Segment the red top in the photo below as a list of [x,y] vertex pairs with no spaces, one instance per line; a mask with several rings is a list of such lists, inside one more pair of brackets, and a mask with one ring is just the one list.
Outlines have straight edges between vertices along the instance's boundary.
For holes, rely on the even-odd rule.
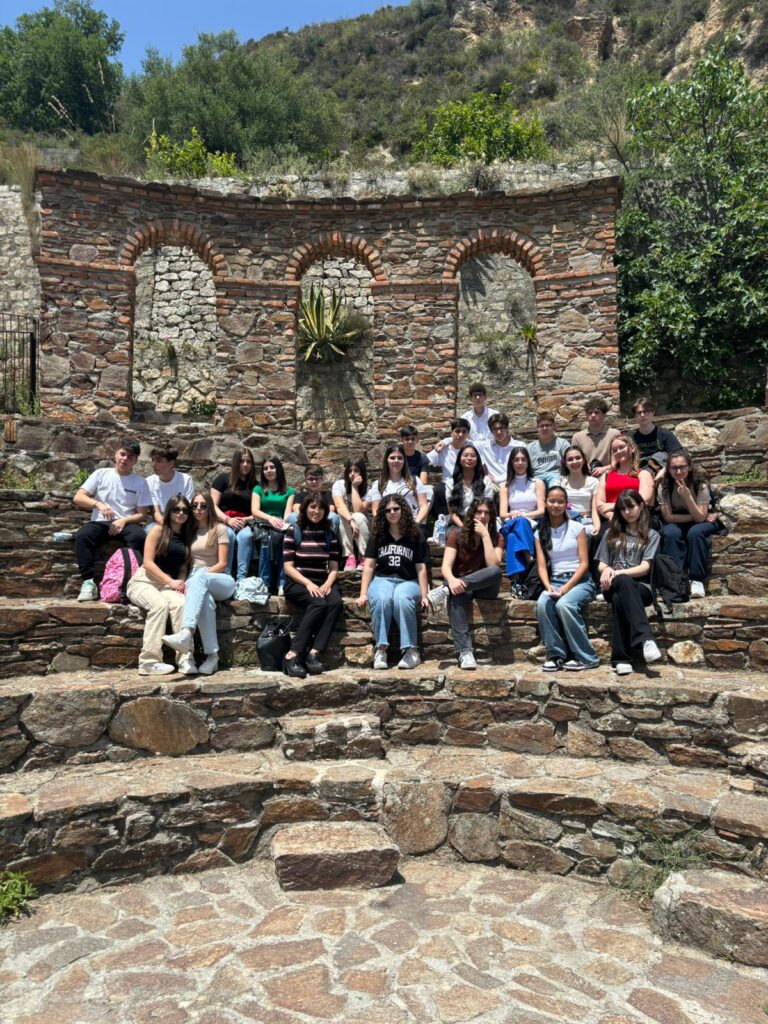
[[611,470],[605,477],[605,499],[607,503],[615,503],[618,496],[623,490],[628,489],[639,490],[639,478],[635,476],[630,476]]

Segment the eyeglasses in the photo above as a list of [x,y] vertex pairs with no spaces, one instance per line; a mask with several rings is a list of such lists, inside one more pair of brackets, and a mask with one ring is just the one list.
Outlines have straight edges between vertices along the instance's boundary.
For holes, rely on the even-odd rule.
[[400,507],[396,506],[392,506],[385,509],[385,514],[388,515],[395,514],[399,514],[401,511]]
[[677,472],[685,472],[689,468],[687,464],[682,465],[674,465],[669,467],[670,471],[674,473]]
[[207,510],[207,503],[192,503],[191,508],[194,510]]

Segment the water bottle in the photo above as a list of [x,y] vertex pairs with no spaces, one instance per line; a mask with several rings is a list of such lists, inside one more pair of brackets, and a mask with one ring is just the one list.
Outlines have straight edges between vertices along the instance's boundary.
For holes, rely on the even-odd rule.
[[445,547],[446,537],[446,518],[444,515],[440,515],[437,522],[437,534],[438,544]]
[[67,531],[58,531],[53,533],[53,542],[58,544],[72,541],[74,538],[74,533]]

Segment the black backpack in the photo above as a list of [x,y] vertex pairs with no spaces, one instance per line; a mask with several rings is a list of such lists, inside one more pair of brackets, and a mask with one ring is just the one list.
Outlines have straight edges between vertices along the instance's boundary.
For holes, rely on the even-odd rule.
[[690,596],[690,581],[688,575],[684,570],[679,568],[669,556],[662,554],[657,554],[653,560],[651,574],[651,586],[654,607],[658,615],[662,615],[659,603],[659,597],[669,610],[673,604],[689,602]]

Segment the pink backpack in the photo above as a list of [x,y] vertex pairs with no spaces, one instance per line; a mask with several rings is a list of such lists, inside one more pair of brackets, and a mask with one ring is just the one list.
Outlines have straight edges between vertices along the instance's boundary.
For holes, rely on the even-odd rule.
[[119,547],[109,558],[106,564],[99,590],[101,600],[108,603],[128,603],[126,589],[130,579],[138,569],[138,561],[135,553],[131,548]]

